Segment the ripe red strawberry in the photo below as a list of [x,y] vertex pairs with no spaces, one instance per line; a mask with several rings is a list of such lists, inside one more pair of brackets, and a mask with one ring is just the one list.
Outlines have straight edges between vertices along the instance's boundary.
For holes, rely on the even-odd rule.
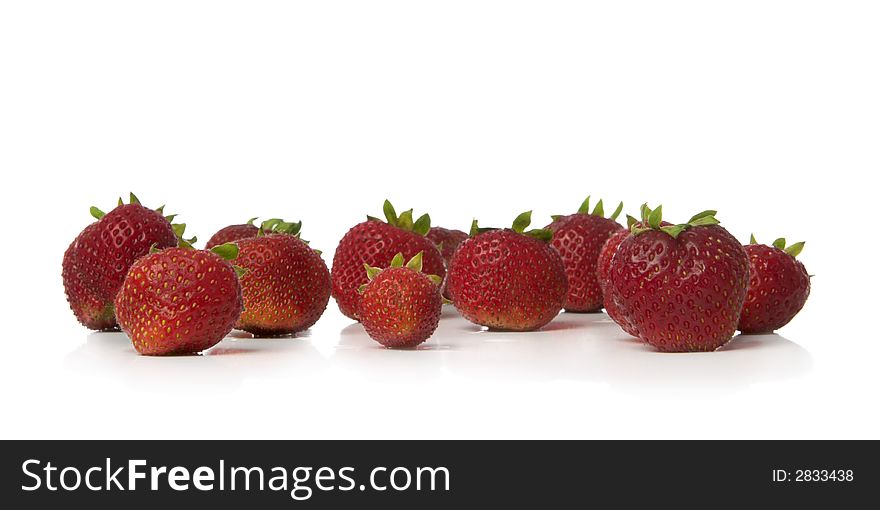
[[431,227],[426,236],[439,248],[446,263],[448,264],[457,247],[465,240],[469,237],[468,234],[462,231],[453,229],[448,229],[441,227]]
[[209,240],[206,245],[206,250],[219,245],[244,239],[256,237],[261,230],[265,233],[284,233],[293,235],[297,235],[301,227],[301,222],[293,223],[287,223],[280,219],[272,219],[264,221],[258,228],[254,223],[257,217],[250,219],[247,223],[227,226],[215,233]]
[[733,337],[747,291],[749,272],[748,259],[742,245],[719,224],[714,211],[705,211],[696,215],[686,224],[662,226],[662,206],[647,214],[643,226],[633,225],[633,235],[623,240],[612,260],[610,290],[615,303],[628,321],[634,325],[641,339],[662,351],[678,352],[689,351],[713,351],[726,343]]
[[633,336],[638,337],[638,332],[634,325],[629,322],[624,314],[614,302],[608,291],[608,287],[610,283],[611,262],[621,242],[631,235],[629,230],[624,229],[614,233],[607,239],[600,252],[597,264],[597,275],[600,287],[603,294],[603,305],[608,316],[616,323],[621,326],[624,331]]
[[257,336],[273,336],[294,334],[309,328],[320,318],[326,308],[331,292],[330,273],[319,252],[311,248],[297,236],[293,235],[271,233],[237,241],[240,251],[235,264],[245,269],[241,282],[245,309],[236,327],[250,332]]
[[219,230],[209,239],[206,245],[206,250],[219,245],[248,238],[256,237],[260,229],[253,223],[257,218],[250,219],[247,223],[243,224],[230,225]]
[[242,295],[236,271],[228,260],[235,258],[239,249],[233,244],[225,244],[206,251],[184,246],[155,251],[137,260],[127,273],[124,284],[115,301],[117,318],[122,330],[128,335],[137,351],[145,355],[169,355],[195,353],[208,349],[219,342],[232,330],[242,311]]
[[[440,250],[445,262],[448,276],[448,269],[452,256],[459,245],[469,237],[467,233],[457,230],[438,227],[431,227],[427,236]],[[445,278],[441,287],[441,291],[444,297],[451,300],[446,283]]]
[[411,209],[402,213],[398,216],[390,202],[386,200],[383,208],[388,224],[370,216],[366,222],[358,224],[345,234],[335,252],[331,271],[332,285],[332,293],[342,313],[353,319],[358,320],[357,310],[360,295],[357,291],[360,286],[367,282],[367,277],[363,270],[364,264],[376,267],[387,267],[396,253],[402,253],[404,257],[410,258],[423,251],[423,263],[426,272],[444,277],[446,272],[442,255],[433,243],[425,237],[430,228],[430,218],[427,214],[423,215],[414,222]]
[[470,238],[460,245],[451,262],[448,284],[454,305],[464,317],[474,323],[496,329],[519,331],[537,330],[549,322],[561,311],[568,288],[564,266],[557,252],[549,244],[553,234],[548,230],[525,231],[531,220],[531,211],[519,215],[510,229],[480,229],[474,220]]
[[605,242],[611,235],[625,229],[615,221],[623,209],[622,201],[610,218],[605,218],[602,199],[598,201],[594,210],[590,213],[590,197],[587,197],[579,209],[577,213],[565,216],[554,216],[551,224],[545,227],[553,232],[552,246],[561,255],[568,280],[568,292],[564,307],[567,312],[597,312],[603,307],[603,297],[597,274],[597,265],[600,252]]
[[804,242],[796,243],[786,248],[784,238],[777,239],[772,246],[758,244],[752,235],[751,244],[744,246],[750,262],[750,279],[748,291],[737,328],[744,333],[768,333],[787,325],[803,307],[810,293],[810,278],[803,264],[795,258],[803,248]]
[[152,244],[162,248],[176,246],[178,234],[182,234],[184,225],[173,226],[161,212],[162,208],[157,211],[144,208],[132,193],[130,204],[123,204],[121,200],[116,208],[106,215],[94,206],[91,210],[92,215],[99,220],[85,228],[73,242],[65,253],[62,265],[62,276],[65,290],[71,309],[83,325],[91,329],[104,330],[115,328],[113,303],[128,270],[138,258],[148,253]]
[[414,347],[429,338],[437,328],[441,313],[442,299],[439,291],[440,277],[436,275],[427,275],[422,272],[423,253],[420,252],[403,267],[404,256],[399,253],[393,258],[389,268],[383,269],[366,266],[366,274],[369,282],[360,288],[361,298],[359,303],[358,314],[366,331],[371,338],[384,346],[397,348]]

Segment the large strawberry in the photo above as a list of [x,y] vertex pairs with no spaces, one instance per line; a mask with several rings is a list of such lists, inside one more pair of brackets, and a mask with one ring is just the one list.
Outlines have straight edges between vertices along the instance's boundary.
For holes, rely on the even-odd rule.
[[779,238],[770,246],[758,244],[752,235],[750,244],[745,247],[750,263],[750,279],[748,291],[737,328],[744,333],[767,333],[783,327],[792,320],[803,307],[810,293],[810,278],[804,266],[796,257],[803,250],[804,243],[800,242],[787,247],[785,238]]
[[174,216],[164,217],[161,209],[152,210],[142,206],[137,198],[131,193],[131,203],[123,204],[121,198],[118,206],[107,214],[92,206],[91,213],[98,221],[85,228],[77,237],[65,252],[62,265],[62,276],[65,290],[71,309],[82,324],[90,329],[103,330],[115,328],[113,303],[128,270],[136,259],[147,254],[153,244],[161,248],[175,246],[186,225],[172,225],[169,220]]
[[383,269],[366,266],[368,283],[363,285],[359,291],[361,295],[358,312],[361,322],[369,336],[382,345],[396,348],[417,346],[430,337],[437,328],[441,314],[442,300],[439,290],[441,280],[439,276],[422,274],[423,253],[421,251],[404,266],[404,257],[400,252],[393,258],[389,268]]
[[294,334],[310,327],[320,318],[326,308],[331,292],[330,274],[319,252],[311,248],[297,236],[271,232],[236,241],[240,249],[236,264],[246,270],[241,279],[245,310],[241,316],[237,328],[248,331],[257,336],[273,336]]
[[210,251],[193,249],[184,242],[182,246],[152,252],[136,261],[128,271],[124,284],[115,301],[117,319],[123,331],[128,335],[137,351],[145,355],[169,355],[195,353],[208,349],[219,342],[232,330],[242,311],[242,295],[237,272],[228,260],[234,260],[239,250],[235,244],[220,245]]
[[568,281],[568,292],[564,307],[568,312],[597,312],[603,307],[603,297],[597,274],[597,265],[600,252],[605,242],[611,235],[625,229],[615,221],[623,209],[622,201],[610,218],[604,218],[603,200],[599,200],[592,212],[590,212],[590,197],[588,196],[575,214],[554,216],[551,224],[545,227],[553,232],[552,246],[560,255],[564,264]]
[[276,218],[264,221],[259,227],[254,224],[256,217],[243,224],[230,225],[221,229],[210,238],[206,245],[206,250],[218,245],[237,241],[243,239],[256,237],[261,230],[265,233],[284,233],[293,235],[297,235],[301,227],[301,222],[293,223],[288,223]]
[[334,256],[331,273],[332,281],[332,293],[342,313],[353,319],[358,319],[357,310],[360,297],[357,289],[368,281],[363,269],[364,264],[376,267],[387,267],[396,253],[402,253],[405,258],[410,258],[422,251],[424,268],[427,273],[444,277],[446,273],[441,253],[431,241],[425,237],[430,228],[430,217],[426,214],[413,221],[412,209],[402,213],[398,216],[390,202],[386,200],[383,209],[387,223],[372,217],[349,230],[339,243]]
[[525,231],[531,221],[531,210],[517,217],[511,229],[480,229],[475,220],[471,232],[472,237],[460,245],[451,262],[448,283],[455,307],[470,321],[494,329],[525,331],[539,329],[552,320],[562,308],[568,287],[564,266],[558,254],[549,244],[553,233],[547,229]]
[[662,225],[662,205],[648,214],[645,224],[633,225],[631,235],[623,240],[612,260],[610,288],[615,304],[636,329],[640,338],[661,351],[712,351],[727,343],[733,337],[748,287],[749,269],[748,257],[741,244],[719,224],[714,211],[705,211],[694,216],[686,224]]

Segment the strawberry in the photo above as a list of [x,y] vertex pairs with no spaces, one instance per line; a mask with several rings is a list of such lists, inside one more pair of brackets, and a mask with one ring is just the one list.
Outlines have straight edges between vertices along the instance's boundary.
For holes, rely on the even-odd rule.
[[257,217],[249,219],[247,223],[227,226],[215,233],[209,240],[206,245],[206,250],[219,245],[237,241],[243,239],[256,237],[261,230],[265,233],[273,232],[297,235],[301,227],[301,222],[295,223],[288,223],[276,218],[264,221],[259,227],[253,224]]
[[206,250],[219,245],[240,240],[242,239],[256,237],[260,229],[254,223],[256,217],[243,224],[230,225],[219,230],[210,238],[206,244]]
[[714,211],[705,211],[694,216],[686,224],[662,225],[662,205],[654,210],[643,208],[643,224],[632,225],[632,235],[622,241],[611,263],[610,292],[615,303],[626,320],[632,323],[639,337],[659,350],[672,352],[695,351],[712,351],[727,343],[733,337],[747,291],[749,274],[748,258],[741,244],[719,224]]
[[428,339],[437,328],[441,314],[442,300],[439,290],[440,276],[422,274],[423,253],[419,252],[404,266],[402,253],[395,254],[388,269],[377,268],[366,265],[366,274],[369,281],[358,290],[361,295],[358,311],[358,315],[368,335],[377,342],[387,347],[398,348],[414,347]]
[[609,219],[605,218],[602,199],[598,201],[591,214],[589,210],[591,198],[588,196],[575,214],[553,216],[553,222],[545,228],[553,232],[551,246],[561,255],[568,280],[568,292],[564,307],[567,312],[597,312],[603,307],[603,297],[597,274],[597,265],[600,252],[605,242],[611,235],[625,229],[615,221],[623,209],[622,201]]
[[210,251],[194,249],[186,243],[180,243],[184,246],[155,251],[137,260],[128,271],[123,285],[115,301],[117,319],[123,331],[128,335],[137,351],[144,355],[170,355],[196,353],[209,348],[221,341],[233,328],[242,311],[242,294],[236,270],[228,261],[236,257],[239,248],[234,244],[226,244],[215,247]]
[[629,230],[624,229],[614,233],[607,239],[602,248],[597,261],[597,276],[600,288],[603,294],[603,305],[607,314],[614,322],[618,324],[629,334],[638,338],[638,332],[634,325],[628,322],[625,316],[612,299],[608,290],[610,279],[611,262],[621,242],[631,235]]
[[451,262],[448,284],[455,306],[463,316],[472,322],[495,329],[518,331],[536,330],[550,322],[562,309],[568,288],[563,261],[549,243],[553,235],[548,229],[524,231],[531,221],[531,210],[517,217],[511,229],[480,229],[475,220],[472,226],[471,237],[460,245]]
[[[438,227],[431,227],[427,236],[437,247],[440,250],[445,262],[447,270],[447,278],[448,272],[449,263],[455,251],[460,244],[462,242],[469,237],[467,233],[457,230]],[[441,287],[441,291],[444,297],[451,300],[451,295],[449,294],[445,279]]]
[[402,213],[398,216],[390,202],[386,200],[383,209],[387,222],[368,216],[368,220],[355,226],[347,232],[338,245],[334,256],[331,273],[332,285],[332,293],[342,313],[348,317],[357,320],[358,316],[357,311],[360,295],[357,291],[360,286],[368,281],[363,269],[364,264],[377,267],[387,267],[396,253],[402,253],[405,258],[410,258],[423,251],[423,263],[426,272],[443,278],[446,273],[441,253],[431,241],[425,236],[430,229],[430,217],[426,214],[413,221],[411,209]]
[[745,302],[739,320],[738,329],[745,333],[768,333],[787,325],[803,307],[810,293],[810,278],[804,266],[796,257],[803,250],[804,242],[796,243],[786,248],[785,238],[778,239],[770,246],[758,244],[752,235],[750,244],[744,247],[750,262],[750,280]]
[[162,208],[155,211],[142,206],[136,196],[131,193],[131,203],[123,204],[120,198],[118,206],[107,214],[92,206],[91,213],[98,221],[85,228],[67,249],[62,262],[62,278],[70,307],[80,322],[89,329],[104,330],[114,329],[116,325],[114,316],[113,303],[128,270],[137,259],[147,254],[152,244],[162,248],[176,246],[178,235],[182,235],[185,225],[172,225],[169,220],[174,216],[163,217]]
[[236,241],[240,251],[235,264],[245,269],[241,282],[245,309],[236,327],[250,332],[257,336],[273,336],[294,334],[309,328],[320,318],[326,308],[331,292],[330,274],[319,252],[311,248],[297,236],[271,232]]
[[459,230],[442,228],[443,227],[431,227],[426,236],[439,248],[446,263],[448,264],[458,245],[469,237],[467,233]]

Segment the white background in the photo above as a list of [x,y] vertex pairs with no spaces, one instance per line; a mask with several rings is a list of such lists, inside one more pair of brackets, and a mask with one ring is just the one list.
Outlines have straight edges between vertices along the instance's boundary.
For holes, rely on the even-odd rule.
[[[832,1],[400,2],[174,2],[3,2],[0,6],[0,163],[4,228],[0,378],[3,438],[878,438],[877,236],[876,173],[880,167],[880,13],[876,2]],[[521,211],[534,208],[536,223],[547,223],[550,214],[572,212],[590,192],[635,213],[641,202],[662,203],[668,220],[681,220],[702,209],[715,208],[723,224],[744,242],[752,231],[762,240],[808,241],[801,258],[814,276],[812,294],[803,312],[778,335],[738,339],[724,352],[665,356],[631,341],[603,315],[564,315],[536,334],[482,333],[448,309],[439,331],[420,351],[382,350],[331,304],[322,320],[303,338],[275,340],[228,339],[201,357],[139,358],[122,334],[92,334],[76,322],[65,301],[60,278],[62,251],[89,220],[90,204],[107,210],[130,189],[154,207],[163,203],[204,240],[220,227],[259,215],[304,220],[304,235],[330,259],[344,231],[370,214],[379,215],[386,196],[399,207],[431,212],[435,224],[465,229],[474,215],[485,225],[506,225]]]

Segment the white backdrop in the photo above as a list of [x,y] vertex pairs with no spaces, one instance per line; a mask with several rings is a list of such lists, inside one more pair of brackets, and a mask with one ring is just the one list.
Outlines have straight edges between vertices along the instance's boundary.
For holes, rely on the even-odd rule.
[[[0,154],[6,239],[3,257],[2,437],[567,438],[878,437],[877,235],[874,175],[880,167],[880,5],[867,1],[616,2],[412,1],[241,2],[176,0],[147,2],[5,2],[0,5]],[[303,234],[329,260],[344,231],[370,214],[379,215],[386,196],[399,208],[430,212],[435,224],[466,229],[474,215],[485,225],[506,225],[522,210],[533,209],[536,223],[548,222],[550,214],[573,212],[587,194],[604,197],[609,211],[621,199],[632,214],[641,202],[662,203],[667,219],[680,220],[709,207],[735,236],[808,241],[800,258],[814,276],[812,295],[801,315],[778,335],[738,340],[726,352],[663,356],[633,343],[602,315],[563,316],[540,334],[480,333],[450,311],[425,349],[409,352],[382,351],[332,305],[305,338],[262,341],[229,338],[206,356],[165,359],[137,357],[122,335],[93,335],[76,323],[63,297],[60,262],[67,245],[88,222],[90,204],[106,210],[129,189],[153,206],[164,204],[204,240],[220,227],[259,215],[304,221]]]

